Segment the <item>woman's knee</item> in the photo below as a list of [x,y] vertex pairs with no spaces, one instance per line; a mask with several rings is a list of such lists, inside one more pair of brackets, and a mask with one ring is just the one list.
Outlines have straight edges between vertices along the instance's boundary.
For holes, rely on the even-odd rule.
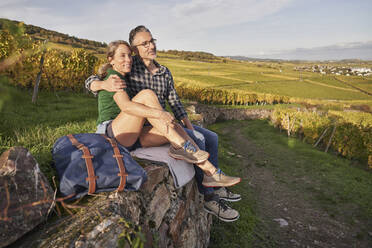
[[143,89],[145,90],[141,90],[133,99],[133,101],[137,102],[142,103],[150,101],[157,101],[158,103],[158,99],[156,94],[153,90],[149,89]]
[[143,89],[145,90],[141,90],[138,94],[140,94],[146,97],[153,98],[154,98],[158,99],[156,94],[153,90],[149,89]]

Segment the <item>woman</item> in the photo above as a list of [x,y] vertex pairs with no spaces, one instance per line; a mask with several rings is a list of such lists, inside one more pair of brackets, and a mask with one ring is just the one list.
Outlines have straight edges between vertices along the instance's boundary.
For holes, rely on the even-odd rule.
[[[111,92],[104,90],[104,85],[102,90],[98,92],[98,106],[99,114],[97,123],[102,125],[106,130],[106,133],[109,137],[114,138],[122,145],[131,150],[141,147],[157,146],[169,142],[171,143],[169,151],[170,156],[177,159],[182,159],[188,162],[193,163],[200,167],[206,175],[203,180],[208,183],[204,186],[215,187],[222,186],[218,183],[222,176],[218,174],[216,168],[207,160],[209,155],[207,152],[200,150],[179,124],[175,123],[174,117],[168,112],[164,111],[158,100],[156,94],[152,91],[147,89],[141,91],[131,99],[128,95],[125,89],[118,92]],[[130,72],[132,63],[132,51],[129,44],[124,41],[114,41],[109,44],[107,56],[108,63],[100,67],[99,74],[103,77],[107,78],[115,74],[125,81],[125,76]],[[238,178],[230,177],[231,181],[230,186],[235,184],[241,180]],[[146,119],[151,125],[145,124]],[[226,181],[226,175],[222,180]]]

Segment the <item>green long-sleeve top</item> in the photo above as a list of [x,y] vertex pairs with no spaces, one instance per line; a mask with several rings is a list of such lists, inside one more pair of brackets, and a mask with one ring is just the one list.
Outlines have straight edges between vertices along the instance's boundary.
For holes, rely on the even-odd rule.
[[[105,90],[102,90],[98,92],[98,114],[97,125],[105,121],[115,119],[116,117],[121,111],[117,104],[116,103],[113,97],[116,92],[109,92]],[[111,75],[118,75],[121,79],[125,80],[124,76],[118,72],[112,69],[108,69],[107,71],[107,75],[104,80],[105,80]],[[126,88],[122,90],[126,91]]]

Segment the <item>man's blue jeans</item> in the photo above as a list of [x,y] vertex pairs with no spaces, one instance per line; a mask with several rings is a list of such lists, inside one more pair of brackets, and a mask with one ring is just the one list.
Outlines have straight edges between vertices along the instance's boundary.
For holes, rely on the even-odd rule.
[[[214,132],[199,126],[193,125],[195,130],[192,130],[185,128],[185,130],[188,134],[195,142],[201,150],[205,150],[210,154],[209,161],[218,169],[218,135]],[[204,174],[202,170],[198,166],[194,166],[196,174],[195,175],[198,187],[200,193],[205,194],[211,194],[215,191],[213,188],[205,187],[202,184]]]

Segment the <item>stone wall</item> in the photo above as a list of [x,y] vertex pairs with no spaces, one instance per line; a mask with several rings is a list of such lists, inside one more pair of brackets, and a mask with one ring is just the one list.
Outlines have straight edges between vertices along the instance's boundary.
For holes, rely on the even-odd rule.
[[50,248],[73,247],[79,248],[90,247],[131,247],[129,243],[144,242],[146,247],[207,247],[209,243],[209,238],[212,221],[212,216],[207,214],[203,209],[203,197],[198,191],[195,180],[190,181],[187,185],[179,189],[175,189],[172,177],[167,166],[157,164],[147,161],[141,161],[148,174],[148,180],[138,192],[102,193],[96,196],[90,196],[83,198],[85,202],[74,205],[77,209],[69,209],[77,213],[45,223],[9,247],[46,247]]
[[250,109],[228,108],[222,108],[209,105],[200,104],[195,102],[191,102],[189,106],[187,107],[187,111],[192,119],[199,124],[204,125],[209,125],[214,123],[218,121],[235,120],[242,120],[263,119],[267,119],[271,117],[273,110],[267,109]]

